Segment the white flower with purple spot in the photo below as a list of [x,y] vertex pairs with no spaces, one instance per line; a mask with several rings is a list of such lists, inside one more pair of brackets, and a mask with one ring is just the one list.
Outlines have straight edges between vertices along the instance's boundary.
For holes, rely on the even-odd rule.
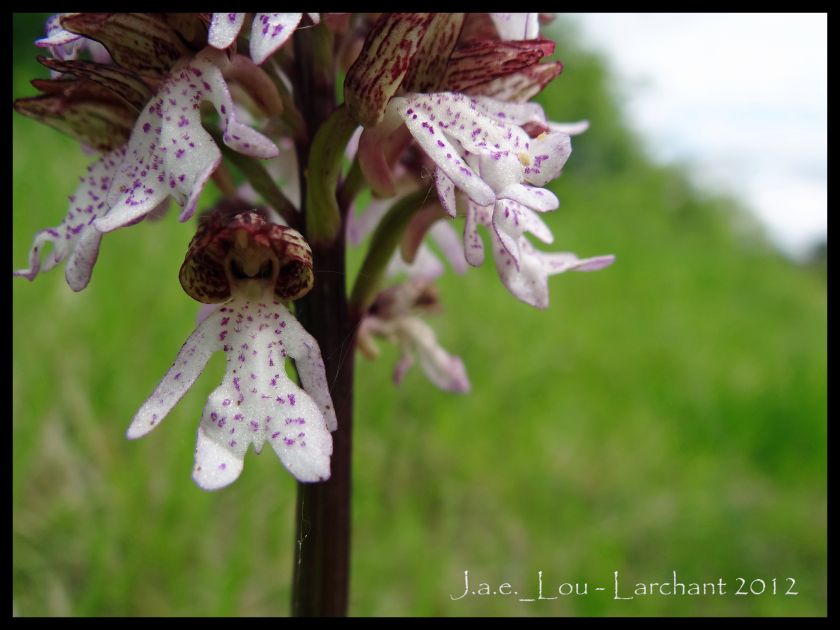
[[[257,64],[261,64],[287,41],[302,19],[303,13],[254,13],[250,39],[250,52],[252,60]],[[214,13],[212,19],[208,35],[208,43],[212,46],[219,49],[226,49],[233,44],[243,25],[246,17],[246,13]],[[316,25],[319,21],[319,13],[308,13],[310,17]]]
[[208,100],[219,113],[224,142],[239,153],[261,158],[271,158],[279,154],[276,145],[267,138],[238,120],[233,101],[222,74],[222,69],[227,62],[225,54],[211,49],[205,49],[190,61],[174,69],[160,87],[156,96],[147,104],[136,123],[128,144],[126,157],[121,165],[108,194],[109,213],[95,222],[98,230],[108,232],[139,219],[167,197],[172,196],[184,209],[179,220],[186,221],[193,214],[198,198],[207,180],[221,162],[221,153],[212,137],[202,128],[200,104]]
[[490,233],[492,252],[498,273],[505,287],[516,297],[526,303],[541,309],[547,308],[549,303],[548,277],[567,271],[595,271],[608,266],[614,262],[615,256],[609,255],[580,259],[575,254],[562,252],[543,252],[536,249],[523,234],[528,230],[546,242],[554,240],[549,230],[541,221],[534,223],[539,218],[525,208],[514,206],[515,202],[506,202],[506,207],[511,210],[511,216],[518,215],[520,224],[516,226],[515,221],[509,221],[504,225],[511,226],[509,231],[499,230],[493,206],[480,206],[468,201],[465,224],[464,241],[467,262],[475,266],[481,265],[484,259],[484,246],[477,229],[478,225],[484,225]]
[[[200,487],[209,490],[221,488],[235,481],[242,472],[245,454],[252,443],[257,454],[267,441],[286,467],[299,481],[314,482],[330,478],[331,432],[336,429],[336,417],[327,385],[323,361],[316,341],[278,300],[251,301],[235,298],[214,311],[201,322],[182,348],[169,371],[133,419],[127,434],[132,439],[144,436],[158,425],[197,379],[212,354],[222,349],[227,355],[227,370],[221,385],[212,392],[204,409],[197,437],[193,478]],[[285,370],[285,360],[294,358],[302,388],[289,379]]]

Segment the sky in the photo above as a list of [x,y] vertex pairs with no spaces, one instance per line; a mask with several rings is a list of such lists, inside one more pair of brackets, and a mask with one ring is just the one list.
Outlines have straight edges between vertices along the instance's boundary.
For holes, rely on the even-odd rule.
[[677,160],[688,164],[696,183],[735,194],[760,218],[772,240],[791,256],[802,259],[814,244],[827,237],[827,14],[571,14],[570,18],[579,25],[585,42],[606,55],[632,125],[643,135],[654,158],[667,162]]

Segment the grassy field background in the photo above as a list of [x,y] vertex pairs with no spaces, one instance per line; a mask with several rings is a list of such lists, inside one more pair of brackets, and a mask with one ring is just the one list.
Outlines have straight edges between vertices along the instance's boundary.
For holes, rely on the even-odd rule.
[[[389,379],[398,352],[388,346],[377,363],[357,358],[352,615],[824,615],[826,611],[826,282],[819,268],[793,265],[773,250],[737,202],[692,187],[683,168],[653,165],[626,126],[602,60],[581,48],[569,23],[555,29],[565,70],[541,98],[552,120],[590,119],[592,130],[575,139],[572,159],[554,186],[562,207],[545,218],[557,237],[553,248],[588,255],[616,253],[616,265],[595,274],[569,274],[551,279],[551,307],[540,312],[514,300],[503,288],[490,261],[460,277],[450,273],[439,283],[446,312],[431,321],[446,349],[464,358],[474,392],[461,397],[438,392],[415,367],[399,389]],[[294,539],[294,483],[271,452],[249,454],[242,478],[223,492],[204,493],[190,479],[195,433],[204,401],[221,377],[224,359],[219,354],[162,427],[136,443],[123,437],[131,417],[162,376],[194,325],[197,306],[182,291],[176,277],[195,223],[180,224],[173,214],[106,236],[90,287],[76,295],[64,283],[63,266],[30,282],[13,281],[13,598],[15,615],[286,615],[289,610]],[[78,177],[90,160],[69,137],[13,114],[13,267],[23,267],[35,231],[60,223]],[[475,582],[511,583],[522,597],[534,596],[541,570],[547,592],[565,581],[607,587],[605,592],[530,603],[503,596],[449,598],[462,592],[465,569]],[[613,571],[619,571],[625,590],[637,582],[663,582],[676,570],[682,582],[726,581],[726,596],[612,598]],[[48,74],[34,62],[38,19],[19,15],[15,20],[14,96],[34,94],[28,79]],[[780,594],[734,596],[738,577],[777,581]],[[217,191],[209,186],[200,207],[210,205]],[[799,595],[784,596],[791,577]]]

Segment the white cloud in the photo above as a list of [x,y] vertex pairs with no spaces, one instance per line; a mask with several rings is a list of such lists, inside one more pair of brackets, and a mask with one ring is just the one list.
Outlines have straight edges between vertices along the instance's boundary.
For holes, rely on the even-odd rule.
[[819,14],[575,14],[585,36],[595,47],[606,52],[620,83],[620,92],[626,97],[628,113],[637,128],[648,138],[654,156],[662,160],[681,159],[696,165],[699,181],[715,182],[741,196],[767,226],[774,239],[790,253],[797,256],[827,231],[827,15]]

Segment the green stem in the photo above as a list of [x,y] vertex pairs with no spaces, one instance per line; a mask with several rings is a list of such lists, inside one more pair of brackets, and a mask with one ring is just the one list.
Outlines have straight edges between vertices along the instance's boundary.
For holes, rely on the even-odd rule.
[[342,105],[332,113],[327,121],[318,129],[310,150],[307,175],[308,183],[306,197],[306,217],[307,235],[311,244],[318,242],[326,244],[334,242],[341,233],[342,219],[336,195],[345,148],[359,124],[350,115],[346,107]]
[[349,171],[339,191],[338,198],[339,211],[343,221],[344,221],[347,213],[354,199],[366,185],[366,181],[362,172],[358,158],[357,156],[353,162]]
[[350,299],[350,313],[355,317],[360,317],[372,303],[379,289],[387,265],[398,245],[412,216],[423,206],[430,193],[429,189],[422,189],[406,196],[395,203],[381,220],[374,233],[363,263],[355,282]]

